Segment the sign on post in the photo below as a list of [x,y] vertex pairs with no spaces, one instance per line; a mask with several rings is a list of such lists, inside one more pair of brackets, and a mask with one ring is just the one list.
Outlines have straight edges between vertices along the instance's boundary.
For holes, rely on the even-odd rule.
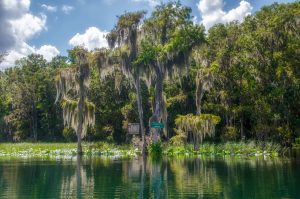
[[132,135],[136,135],[140,133],[140,127],[139,123],[129,123],[128,126],[128,133]]
[[151,122],[150,127],[153,128],[164,128],[164,124],[163,123],[155,122]]

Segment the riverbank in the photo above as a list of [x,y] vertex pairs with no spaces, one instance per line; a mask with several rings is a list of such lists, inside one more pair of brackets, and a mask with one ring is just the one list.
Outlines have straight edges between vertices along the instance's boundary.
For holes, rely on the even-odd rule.
[[206,155],[229,156],[270,156],[275,157],[279,156],[284,153],[287,149],[282,147],[278,144],[269,142],[259,142],[251,141],[249,142],[229,142],[217,144],[210,144],[206,143],[201,145],[199,150],[197,151],[194,150],[192,145],[180,146],[166,146],[163,150],[163,154],[170,156],[186,155],[190,154],[199,155]]
[[[16,158],[64,158],[71,158],[77,155],[77,143],[0,143],[0,158],[9,158],[7,157]],[[134,149],[134,148],[128,145],[117,145],[100,142],[95,143],[82,143],[83,151],[84,155],[99,156],[124,157],[136,156],[139,152],[138,149]]]
[[[204,155],[227,156],[269,156],[274,157],[282,155],[286,149],[283,149],[279,144],[258,142],[251,141],[249,142],[230,142],[218,144],[210,144],[206,143],[200,146],[199,151],[195,151],[192,145],[188,144],[183,146],[175,146],[167,144],[161,144],[161,153],[165,156],[185,156]],[[71,158],[76,156],[76,143],[0,143],[0,158]],[[85,156],[95,156],[118,157],[134,157],[140,155],[141,151],[131,145],[118,145],[101,142],[94,143],[83,143],[83,152]]]

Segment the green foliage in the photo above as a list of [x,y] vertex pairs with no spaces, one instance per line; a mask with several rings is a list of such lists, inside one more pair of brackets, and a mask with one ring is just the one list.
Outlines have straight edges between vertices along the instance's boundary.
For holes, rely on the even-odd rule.
[[170,143],[175,146],[180,146],[185,144],[187,138],[186,133],[181,130],[174,129],[174,130],[176,133],[177,134],[170,139]]
[[289,144],[287,145],[291,144],[292,132],[288,126],[286,125],[282,127],[283,126],[281,126],[276,129],[277,133],[276,131],[277,135],[277,138],[279,141],[280,142],[284,145]]
[[229,126],[227,126],[224,128],[225,132],[221,135],[221,140],[224,141],[236,141],[239,135],[237,134],[239,133],[237,128],[235,127]]
[[150,143],[150,145],[148,147],[148,151],[150,155],[154,157],[158,157],[162,155],[163,147],[161,142],[157,142],[155,143]]
[[193,148],[193,146],[188,144],[179,146],[169,145],[164,148],[163,153],[164,155],[173,156],[187,156],[200,155],[198,154],[204,155],[227,156],[238,156],[236,157],[243,156],[277,156],[284,152],[284,148],[283,148],[278,144],[270,142],[260,142],[251,141],[247,142],[225,142],[221,144],[213,144],[205,143],[201,145],[199,150],[195,151]]
[[[86,93],[91,102],[84,105],[88,113],[95,111],[95,127],[87,129],[87,139],[93,141],[109,140],[110,142],[123,143],[126,139],[126,124],[138,121],[138,115],[135,90],[132,86],[132,78],[125,79],[129,72],[135,77],[143,77],[141,81],[142,106],[147,133],[149,133],[147,126],[151,113],[159,112],[161,117],[164,114],[169,131],[168,135],[174,148],[179,147],[194,139],[187,136],[187,131],[201,132],[203,121],[208,121],[212,124],[219,123],[214,129],[215,135],[212,140],[237,140],[241,138],[276,142],[289,147],[299,131],[300,115],[300,65],[299,15],[300,5],[298,1],[290,4],[275,4],[265,7],[248,17],[241,23],[218,24],[208,30],[205,35],[203,26],[193,25],[191,15],[191,9],[176,2],[159,5],[150,16],[143,22],[144,12],[126,13],[120,16],[116,28],[112,31],[110,47],[115,46],[123,37],[122,48],[115,50],[106,50],[102,49],[88,53],[87,62],[92,64],[90,70],[84,81],[86,86],[90,82],[90,90]],[[65,140],[66,132],[63,131],[63,108],[76,109],[78,89],[73,87],[78,80],[78,76],[72,74],[77,73],[76,58],[81,46],[70,51],[68,57],[56,57],[49,63],[40,55],[31,55],[18,61],[14,67],[0,72],[0,141],[51,140]],[[65,77],[60,83],[61,93],[69,96],[69,103],[63,102],[61,107],[54,103],[56,94],[55,81],[61,76]],[[190,115],[180,122],[185,129],[176,128],[176,116],[199,112],[207,113],[220,118],[198,118]],[[121,35],[116,33],[122,30],[131,33],[132,38],[138,37],[136,45],[128,40],[127,34]],[[203,151],[212,151],[211,147],[203,145]],[[120,65],[133,66],[122,71]],[[154,104],[159,101],[161,106],[156,110]],[[131,28],[133,24],[138,24],[139,29]],[[70,84],[64,84],[66,80],[72,80]],[[184,72],[182,66],[189,66]],[[201,104],[197,108],[194,104]],[[228,145],[228,149],[234,145]]]
[[[41,159],[70,159],[74,158],[77,154],[76,148],[77,144],[75,143],[21,143],[15,144],[9,143],[5,143],[0,145],[0,158],[21,158],[26,159],[30,158]],[[140,152],[127,145],[117,146],[116,145],[102,142],[97,142],[95,143],[83,143],[83,155],[88,156],[95,156],[100,157],[98,156],[115,157],[134,157]]]
[[296,144],[300,145],[300,137],[296,137],[298,138],[295,138],[295,144]]
[[221,118],[217,116],[210,114],[205,114],[197,115],[190,114],[186,115],[178,115],[175,121],[175,123],[177,127],[185,132],[191,131],[197,133],[204,133],[213,134],[214,126],[220,122],[221,120]]
[[62,132],[64,139],[65,137],[65,140],[69,142],[77,140],[76,139],[76,134],[73,132],[75,131],[69,128],[64,128],[63,130],[63,134]]
[[[38,55],[29,55],[28,57],[20,60],[17,64],[18,67],[7,69],[4,73],[0,72],[0,94],[0,107],[1,111],[0,116],[0,130],[4,140],[14,140],[18,141],[32,139],[30,140],[55,139],[61,137],[62,133],[62,124],[61,115],[57,114],[60,110],[54,103],[56,90],[53,81],[55,70],[52,66],[52,63],[46,63],[42,56]],[[56,60],[57,63],[60,60]]]
[[210,114],[203,114],[197,115],[189,114],[187,115],[178,115],[176,119],[175,120],[175,124],[180,133],[185,133],[187,138],[187,136],[188,132],[191,132],[193,136],[193,140],[195,148],[195,150],[199,150],[199,144],[203,143],[204,138],[208,136],[210,137],[214,136],[215,132],[215,127],[221,120],[221,118],[217,116]]
[[140,65],[145,65],[145,66],[154,64],[154,60],[159,56],[159,52],[161,51],[161,47],[159,46],[153,46],[150,42],[146,40],[147,41],[142,41],[139,54],[138,55],[137,59],[133,62],[136,67]]

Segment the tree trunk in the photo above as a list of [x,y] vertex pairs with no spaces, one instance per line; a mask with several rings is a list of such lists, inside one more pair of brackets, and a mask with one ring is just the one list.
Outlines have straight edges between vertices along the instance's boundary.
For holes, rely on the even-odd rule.
[[143,114],[142,99],[140,87],[140,79],[138,76],[136,79],[136,83],[135,87],[136,85],[137,99],[137,103],[138,107],[139,119],[141,131],[142,141],[142,154],[144,155],[146,151],[146,145],[145,134],[145,130],[143,118]]
[[[163,86],[163,76],[162,72],[159,67],[157,67],[156,72],[156,77],[155,96],[155,102],[154,113],[152,117],[152,122],[161,122],[162,116],[161,114],[162,110],[163,96],[162,98]],[[156,128],[154,129],[153,130],[153,143],[157,143],[160,139],[160,129]]]
[[203,96],[204,93],[203,92],[202,85],[199,81],[199,85],[197,85],[196,92],[196,107],[197,111],[196,114],[199,115],[201,114],[201,110],[202,106],[201,108],[201,103]]
[[77,154],[81,155],[82,154],[82,150],[81,139],[83,127],[84,116],[83,113],[84,106],[85,94],[84,85],[83,80],[84,82],[83,74],[81,66],[80,67],[79,87],[79,94],[78,111],[78,119],[77,136],[77,141],[78,139],[77,146]]
[[33,110],[32,123],[33,123],[32,126],[33,134],[35,143],[37,140],[37,116],[35,103],[34,102],[32,106]]
[[240,123],[241,127],[240,125],[241,136],[241,140],[244,140],[245,137],[244,132],[243,119],[243,114],[240,119]]
[[194,150],[197,151],[199,150],[200,146],[199,139],[198,135],[194,134]]

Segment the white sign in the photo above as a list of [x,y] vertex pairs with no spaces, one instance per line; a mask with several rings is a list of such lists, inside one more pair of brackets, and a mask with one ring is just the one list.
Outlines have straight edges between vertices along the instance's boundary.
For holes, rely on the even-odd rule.
[[128,133],[130,134],[134,134],[132,135],[136,134],[139,134],[140,132],[140,127],[139,123],[129,123],[128,126]]

